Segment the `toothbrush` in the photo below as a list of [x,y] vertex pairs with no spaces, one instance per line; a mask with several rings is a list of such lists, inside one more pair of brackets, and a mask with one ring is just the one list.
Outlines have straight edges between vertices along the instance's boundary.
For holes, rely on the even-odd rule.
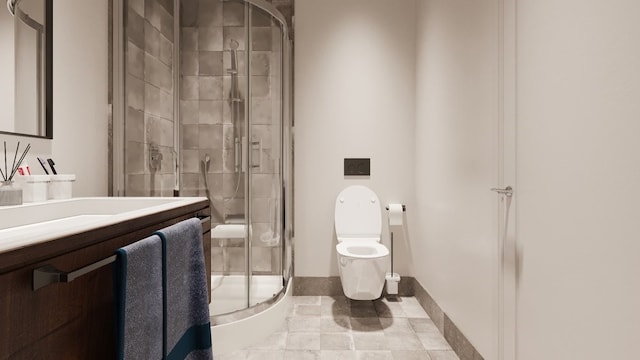
[[48,160],[47,158],[47,161],[49,164],[52,171],[53,175],[57,175],[57,172],[54,167],[55,163],[54,162],[50,157]]
[[46,163],[45,162],[42,158],[38,157],[37,158],[38,162],[39,162],[43,169],[46,175],[49,175],[49,173],[46,167]]

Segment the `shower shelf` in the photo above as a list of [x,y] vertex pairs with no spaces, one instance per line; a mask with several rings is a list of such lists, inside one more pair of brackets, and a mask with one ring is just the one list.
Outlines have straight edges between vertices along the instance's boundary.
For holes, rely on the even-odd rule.
[[211,238],[217,239],[236,238],[244,238],[246,235],[246,224],[222,224],[214,227],[211,231]]

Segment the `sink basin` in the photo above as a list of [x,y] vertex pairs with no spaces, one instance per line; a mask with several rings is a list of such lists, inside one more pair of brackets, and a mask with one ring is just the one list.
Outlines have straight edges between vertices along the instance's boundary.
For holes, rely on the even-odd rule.
[[29,203],[24,205],[0,207],[0,253],[21,247],[65,236],[71,235],[97,227],[110,225],[130,219],[172,209],[199,202],[207,198],[197,197],[169,198],[143,197],[91,197],[49,201],[41,203]]

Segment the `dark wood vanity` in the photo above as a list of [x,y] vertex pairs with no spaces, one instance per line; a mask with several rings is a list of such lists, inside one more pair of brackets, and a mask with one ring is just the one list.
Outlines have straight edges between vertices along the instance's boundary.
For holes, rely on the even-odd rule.
[[210,245],[210,209],[208,200],[202,200],[189,205],[131,219],[112,225],[100,227],[73,235],[5,252],[0,254],[0,359],[116,359],[112,265],[107,265],[67,283],[55,283],[34,291],[32,282],[33,270],[49,264],[62,271],[70,272],[112,256],[115,250],[149,236],[155,231],[195,216],[203,219],[203,242],[207,272],[210,273],[211,256]]

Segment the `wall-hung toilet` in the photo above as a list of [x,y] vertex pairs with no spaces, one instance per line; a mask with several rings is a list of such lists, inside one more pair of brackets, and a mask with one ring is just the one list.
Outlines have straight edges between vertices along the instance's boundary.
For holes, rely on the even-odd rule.
[[381,207],[377,195],[368,187],[360,185],[354,185],[346,188],[337,196],[335,207],[335,227],[338,243],[336,247],[339,270],[343,291],[347,297],[356,300],[372,300],[380,297],[385,281],[385,274],[389,258],[389,250],[380,243],[381,229]]

